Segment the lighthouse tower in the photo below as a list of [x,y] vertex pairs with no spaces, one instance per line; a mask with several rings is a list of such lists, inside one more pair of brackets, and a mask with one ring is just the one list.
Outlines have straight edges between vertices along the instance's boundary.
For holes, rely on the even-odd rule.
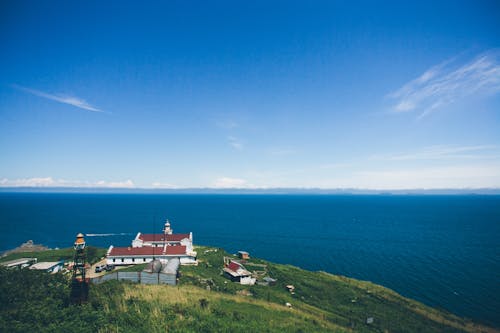
[[171,225],[168,219],[167,219],[163,230],[165,235],[171,235],[173,233],[173,229],[171,229]]
[[71,282],[70,302],[74,304],[81,304],[87,301],[88,295],[88,282],[85,276],[86,255],[85,250],[86,245],[83,234],[79,233],[76,237],[74,244],[75,253],[74,258],[73,270]]

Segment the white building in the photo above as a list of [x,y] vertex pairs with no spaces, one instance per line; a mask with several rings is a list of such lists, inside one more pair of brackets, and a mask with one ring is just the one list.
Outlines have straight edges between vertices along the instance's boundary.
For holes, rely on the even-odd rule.
[[191,232],[188,234],[174,234],[169,222],[167,219],[162,234],[143,234],[139,232],[133,241],[131,247],[118,247],[110,246],[107,252],[107,264],[112,265],[126,265],[144,263],[149,262],[155,259],[165,262],[172,258],[179,258],[181,264],[185,265],[190,264],[197,264],[196,258],[197,254],[193,248],[193,237]]
[[16,259],[4,262],[0,264],[0,265],[4,266],[8,268],[13,268],[15,267],[20,268],[24,268],[28,267],[33,264],[37,262],[37,258],[18,258],[20,259]]
[[234,282],[238,282],[243,285],[255,285],[256,279],[252,277],[252,274],[241,264],[235,261],[230,261],[229,264],[224,267],[224,273],[230,280]]
[[29,267],[30,269],[41,270],[52,273],[55,273],[61,270],[64,266],[64,261],[60,261],[58,262],[40,262],[36,263]]

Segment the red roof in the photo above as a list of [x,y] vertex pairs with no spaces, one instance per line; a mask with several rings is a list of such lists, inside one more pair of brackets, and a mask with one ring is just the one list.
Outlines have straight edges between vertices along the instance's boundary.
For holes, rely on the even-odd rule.
[[113,247],[108,255],[115,256],[137,255],[160,255],[163,249],[162,248],[148,247],[139,247],[135,248],[131,247]]
[[181,255],[186,254],[186,246],[166,246],[166,253],[163,252],[163,247],[136,247],[138,248],[130,247],[113,247],[108,255],[113,256],[141,256],[164,255]]
[[236,272],[237,270],[241,268],[241,267],[238,263],[231,261],[227,268],[229,268],[231,270]]
[[174,234],[166,235],[166,240],[164,234],[140,234],[138,238],[146,242],[161,242],[165,241],[180,242],[183,238],[188,238],[189,240],[190,234]]
[[186,246],[168,246],[166,247],[167,251],[166,255],[177,255],[186,254]]

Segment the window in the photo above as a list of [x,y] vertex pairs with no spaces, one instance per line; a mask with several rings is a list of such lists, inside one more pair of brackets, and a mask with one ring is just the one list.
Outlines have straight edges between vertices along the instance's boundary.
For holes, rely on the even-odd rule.
[[135,258],[132,258],[132,262],[135,262]]
[[116,260],[116,259],[114,257],[112,260],[114,264]]
[[143,258],[143,262],[146,262],[146,258]]
[[121,258],[121,262],[123,263],[124,262],[124,258]]

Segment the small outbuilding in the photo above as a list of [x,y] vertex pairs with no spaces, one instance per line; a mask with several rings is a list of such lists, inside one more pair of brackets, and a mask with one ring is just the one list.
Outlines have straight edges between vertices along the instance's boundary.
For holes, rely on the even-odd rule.
[[252,277],[252,274],[241,264],[235,261],[230,261],[229,264],[224,267],[224,275],[234,282],[238,282],[243,285],[255,285],[256,279]]
[[275,285],[277,280],[272,278],[268,276],[267,276],[263,278],[258,282],[258,284],[266,286],[273,286]]
[[237,253],[239,258],[243,260],[247,260],[250,259],[249,253],[245,251],[238,251],[238,253]]
[[37,258],[18,258],[20,259],[16,259],[4,262],[0,264],[1,265],[8,268],[25,268],[37,262]]
[[57,262],[41,262],[34,264],[30,267],[30,269],[41,270],[51,273],[55,273],[60,271],[64,266],[64,261],[59,261]]

